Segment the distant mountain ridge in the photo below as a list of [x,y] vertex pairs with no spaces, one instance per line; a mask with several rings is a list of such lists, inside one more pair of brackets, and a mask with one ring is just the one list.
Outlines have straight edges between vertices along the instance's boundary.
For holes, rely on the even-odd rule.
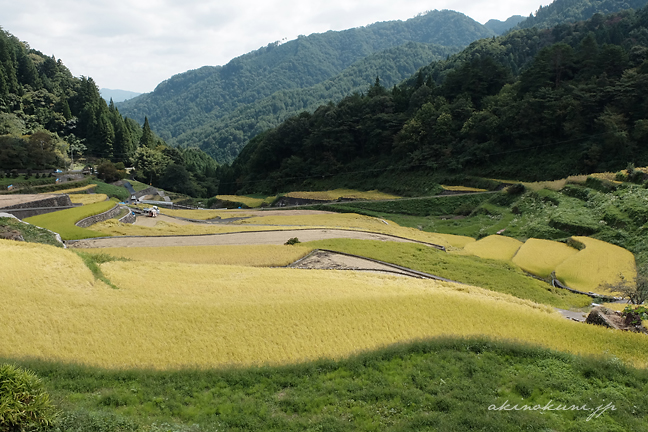
[[[230,143],[236,143],[235,148],[221,148],[211,137],[193,133],[197,129],[206,128],[243,106],[251,105],[278,92],[312,87],[329,80],[368,56],[412,42],[455,47],[450,52],[456,52],[474,40],[495,35],[492,31],[461,13],[445,10],[435,11],[404,21],[379,22],[365,27],[303,36],[283,44],[274,43],[234,59],[224,66],[207,66],[177,75],[163,82],[152,92],[118,104],[119,111],[130,117],[141,120],[147,115],[153,129],[168,142],[178,144],[181,135],[183,145],[204,148],[224,161],[229,162],[251,136],[245,131],[232,129]],[[392,85],[416,71],[403,65],[408,59],[393,60],[397,66],[392,78],[380,76],[385,84]],[[304,103],[276,109],[293,113],[303,109]],[[417,59],[417,68],[435,59]],[[318,103],[324,103],[331,99],[326,93]],[[278,117],[268,127],[275,126],[279,121]]]
[[135,92],[117,89],[113,89],[101,88],[100,91],[102,98],[108,102],[112,99],[116,103],[131,99],[138,96],[142,94],[142,93]]
[[526,19],[526,18],[520,15],[514,15],[503,21],[495,19],[491,19],[483,25],[488,28],[498,35],[500,35],[504,33]]

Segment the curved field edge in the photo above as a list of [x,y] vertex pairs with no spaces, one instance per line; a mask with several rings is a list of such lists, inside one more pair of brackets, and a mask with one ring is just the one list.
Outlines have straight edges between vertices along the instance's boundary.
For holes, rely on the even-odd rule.
[[61,235],[62,239],[67,240],[71,240],[105,236],[110,234],[100,232],[76,226],[75,223],[85,218],[99,214],[111,209],[115,205],[115,201],[104,201],[96,203],[82,206],[26,218],[25,221],[33,225],[48,229]]
[[[35,371],[42,379],[55,404],[62,408],[61,421],[80,430],[99,418],[106,424],[120,425],[119,430],[147,430],[152,423],[167,424],[169,430],[243,429],[248,430],[307,430],[317,425],[340,431],[464,430],[469,423],[488,430],[517,431],[524,425],[527,430],[582,430],[584,423],[597,430],[646,430],[648,406],[648,372],[623,365],[618,360],[575,356],[519,343],[480,338],[441,337],[392,345],[339,360],[318,360],[280,367],[226,368],[203,370],[156,371],[141,369],[115,371],[72,364],[24,359],[0,359]],[[507,401],[512,405],[546,406],[550,402],[595,408],[612,402],[616,407],[586,421],[591,412],[539,411],[492,411],[489,406],[501,407]]]
[[574,236],[572,240],[585,246],[582,250],[563,261],[555,270],[556,277],[568,286],[572,288],[584,291],[591,291],[603,294],[616,294],[606,287],[606,284],[612,284],[617,283],[623,278],[634,282],[637,274],[634,255],[629,251],[621,247],[599,240],[588,237]]
[[[0,355],[7,357],[29,356],[120,368],[134,367],[179,368],[191,365],[206,368],[229,364],[293,363],[321,357],[342,358],[358,350],[366,350],[408,340],[445,335],[464,336],[484,335],[500,339],[514,339],[574,353],[587,354],[607,353],[632,364],[645,365],[648,340],[642,335],[623,333],[567,321],[545,306],[475,287],[422,280],[362,273],[165,263],[111,262],[100,265],[103,273],[119,289],[113,290],[96,281],[77,255],[69,251],[41,245],[11,245],[7,240],[0,249],[0,269],[4,275],[0,305],[4,312],[0,332],[5,335],[0,346]],[[40,272],[30,271],[39,265]]]

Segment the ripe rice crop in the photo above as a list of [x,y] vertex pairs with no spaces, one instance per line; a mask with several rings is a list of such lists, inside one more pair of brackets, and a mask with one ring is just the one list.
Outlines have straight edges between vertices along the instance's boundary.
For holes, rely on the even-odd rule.
[[365,191],[361,191],[349,189],[334,189],[336,190],[310,192],[304,191],[291,192],[285,195],[294,198],[308,199],[333,201],[339,198],[359,199],[370,200],[379,200],[396,199],[400,198],[399,196],[381,192],[377,190]]
[[72,194],[84,192],[89,191],[87,190],[95,188],[98,186],[95,184],[91,184],[84,186],[75,188],[65,189],[60,189],[54,192],[44,192],[44,194]]
[[0,274],[9,276],[1,281],[0,357],[9,358],[34,357],[58,361],[75,362],[112,368],[149,367],[160,369],[188,366],[207,367],[266,363],[279,364],[323,357],[337,358],[401,341],[445,335],[467,336],[480,335],[524,341],[559,350],[582,354],[608,353],[638,366],[645,366],[648,341],[643,335],[617,332],[594,326],[587,326],[566,320],[547,307],[477,288],[431,281],[363,273],[144,262],[112,262],[101,265],[103,272],[119,289],[112,289],[99,282],[92,283],[92,276],[72,252],[39,245],[22,245],[3,240],[0,244]]
[[222,200],[245,204],[247,206],[252,208],[260,207],[263,203],[270,204],[275,198],[275,196],[271,196],[264,199],[244,196],[232,195],[217,195],[215,198]]
[[79,204],[79,203],[85,205],[92,204],[104,201],[106,201],[108,198],[106,194],[72,194],[70,197],[72,203]]
[[510,261],[516,253],[522,244],[523,243],[513,238],[497,235],[491,235],[472,243],[468,243],[464,248],[464,250],[474,255],[484,258]]
[[438,233],[434,233],[434,235],[443,239],[453,248],[458,248],[463,249],[467,244],[472,243],[476,241],[475,239],[471,237],[451,234]]
[[100,232],[76,226],[75,223],[87,217],[102,213],[114,207],[115,201],[104,201],[98,203],[86,205],[79,207],[68,209],[31,217],[24,219],[28,223],[45,228],[60,234],[63,240],[70,240],[105,236],[105,233]]
[[526,241],[520,248],[511,261],[524,270],[534,275],[545,278],[549,277],[556,267],[568,258],[578,253],[578,250],[571,247],[563,243],[548,240],[534,239],[533,238]]
[[466,192],[485,192],[488,190],[478,188],[463,186],[451,186],[441,185],[441,187],[445,190],[449,191]]
[[116,248],[84,249],[84,252],[95,253],[105,253],[117,257],[127,258],[132,260],[202,264],[237,265],[258,267],[285,266],[306,255],[312,248],[295,245],[291,246],[281,245],[229,245],[227,246],[183,246],[161,247],[132,247]]
[[121,223],[116,220],[108,220],[95,224],[92,228],[103,235],[118,236],[152,236],[175,235],[198,235],[255,231],[270,231],[300,228],[305,229],[313,227],[303,226],[296,227],[290,226],[283,227],[271,226],[251,226],[228,224],[219,225],[219,224],[210,225],[206,224],[186,224],[182,225],[163,221],[157,221],[154,227]]
[[637,276],[634,256],[631,252],[618,246],[602,241],[587,237],[574,236],[571,238],[583,244],[585,248],[566,260],[556,268],[556,277],[568,286],[581,291],[603,294],[614,294],[602,285],[611,284],[619,282],[621,274],[627,280],[634,280]]

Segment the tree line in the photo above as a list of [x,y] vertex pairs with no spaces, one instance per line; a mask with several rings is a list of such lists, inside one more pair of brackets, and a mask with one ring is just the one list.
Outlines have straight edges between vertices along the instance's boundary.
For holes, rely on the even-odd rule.
[[400,85],[387,90],[378,80],[363,94],[357,93],[338,102],[321,106],[313,113],[304,112],[257,136],[247,145],[231,166],[223,168],[221,192],[273,192],[304,185],[305,181],[356,172],[381,173],[386,170],[421,171],[433,175],[452,175],[467,174],[506,179],[539,180],[558,178],[568,175],[622,169],[631,161],[639,166],[648,164],[648,106],[645,96],[648,90],[648,8],[636,12],[629,10],[608,16],[596,15],[587,21],[556,26],[552,29],[530,29],[514,31],[502,37],[480,40],[449,59],[431,64]]

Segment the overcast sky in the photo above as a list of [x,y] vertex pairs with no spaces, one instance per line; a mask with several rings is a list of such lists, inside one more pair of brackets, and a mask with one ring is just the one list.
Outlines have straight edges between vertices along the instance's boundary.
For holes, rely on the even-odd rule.
[[0,0],[0,26],[35,49],[62,60],[75,76],[91,76],[100,87],[141,92],[151,92],[157,84],[175,74],[207,65],[223,65],[233,58],[278,40],[292,40],[298,36],[367,25],[378,21],[405,20],[428,10],[449,9],[461,12],[482,23],[492,18],[503,20],[515,14],[526,16],[552,1],[542,0],[497,1],[467,0],[440,0],[432,1],[410,0],[243,0],[236,1],[189,0]]

